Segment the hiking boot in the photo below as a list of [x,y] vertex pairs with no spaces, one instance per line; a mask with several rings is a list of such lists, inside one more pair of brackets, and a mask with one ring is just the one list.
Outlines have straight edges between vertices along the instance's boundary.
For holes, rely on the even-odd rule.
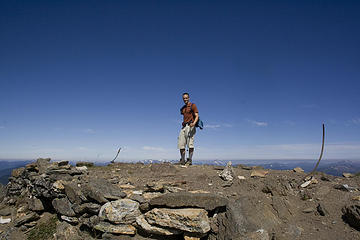
[[185,164],[188,165],[192,165],[192,159],[187,158],[187,160]]
[[175,163],[175,165],[185,165],[185,160],[184,162],[181,158],[179,161],[180,162]]

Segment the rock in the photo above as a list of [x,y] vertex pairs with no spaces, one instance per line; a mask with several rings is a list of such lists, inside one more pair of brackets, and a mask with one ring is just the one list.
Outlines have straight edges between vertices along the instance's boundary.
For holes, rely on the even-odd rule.
[[94,226],[94,230],[95,229],[102,232],[119,234],[134,235],[136,232],[136,228],[131,225],[124,225],[122,224],[118,225],[114,225],[110,223],[106,222],[100,222]]
[[145,213],[145,217],[148,223],[152,224],[160,225],[158,226],[173,228],[178,229],[183,231],[201,233],[207,233],[210,229],[209,221],[206,210],[202,209],[189,208],[177,209],[159,208],[155,208]]
[[128,224],[135,222],[136,217],[140,215],[139,204],[138,202],[128,199],[120,199],[122,200],[118,200],[104,204],[101,208],[99,212],[99,217],[115,223]]
[[292,170],[295,172],[300,173],[304,173],[304,171],[301,167],[297,167]]
[[45,172],[50,165],[50,162],[51,158],[39,158],[36,160],[36,164],[39,170],[40,175],[41,174]]
[[356,205],[349,205],[342,208],[343,218],[349,225],[360,231],[360,205],[354,204]]
[[148,202],[146,202],[141,204],[140,204],[139,208],[141,212],[145,212],[149,210],[150,210],[150,206]]
[[164,194],[157,192],[147,192],[143,194],[143,198],[144,196],[145,200],[149,200],[154,198],[157,197],[158,197]]
[[11,211],[12,212],[10,207],[5,207],[0,210],[0,215],[2,216],[6,216],[11,215]]
[[84,166],[89,167],[93,167],[94,165],[94,163],[92,162],[77,162],[76,165],[76,167],[80,167]]
[[56,227],[56,232],[54,235],[55,240],[80,240],[85,239],[80,236],[80,234],[78,228],[75,227],[66,222],[60,222]]
[[65,188],[63,184],[64,182],[62,180],[58,180],[54,182],[52,187],[53,187],[54,190],[58,192],[63,192]]
[[134,195],[131,195],[130,199],[138,202],[141,204],[146,202],[146,201],[143,196],[136,194],[132,194]]
[[6,217],[0,216],[0,224],[6,224],[11,222],[11,217]]
[[268,173],[269,171],[261,169],[256,169],[251,172],[251,177],[261,177],[261,178],[265,177]]
[[118,186],[122,189],[135,189],[136,187],[130,184],[122,184]]
[[238,176],[238,179],[240,180],[244,180],[247,179],[243,176]]
[[348,173],[343,173],[342,175],[346,178],[351,178],[355,176],[354,174]]
[[74,204],[73,207],[74,211],[79,214],[87,213],[94,214],[98,215],[101,206],[99,204],[93,203],[85,203],[80,205]]
[[83,202],[87,201],[86,197],[85,197],[80,188],[75,182],[66,182],[68,183],[64,183],[64,187],[65,193],[72,204],[73,203],[80,204]]
[[249,233],[246,235],[246,239],[249,240],[270,240],[270,239],[269,235],[267,231],[263,229],[258,229],[257,231]]
[[347,184],[342,184],[344,185],[339,184],[341,185],[335,185],[334,188],[340,190],[350,192],[356,191],[357,189],[358,188],[352,187],[351,187]]
[[[351,199],[355,201],[360,201],[360,195],[356,196],[355,196]],[[0,213],[0,215],[1,215],[1,214]]]
[[314,209],[312,208],[307,208],[302,211],[304,213],[310,213],[314,212]]
[[308,181],[307,181],[300,185],[302,188],[305,188],[311,184],[311,180],[310,180]]
[[70,217],[62,215],[61,218],[63,220],[69,223],[74,224],[78,224],[79,222],[78,218],[74,217]]
[[101,178],[94,178],[96,179],[92,179],[89,183],[84,186],[88,194],[87,198],[88,197],[89,197],[102,204],[108,201],[107,199],[111,200],[115,200],[120,199],[126,197],[126,193],[122,192],[120,188],[115,186],[105,179]]
[[157,182],[153,183],[147,183],[146,185],[146,189],[147,187],[146,191],[151,192],[164,192],[164,184],[160,182]]
[[317,207],[317,209],[318,213],[322,216],[324,216],[328,214],[328,212],[323,205],[324,204],[319,203]]
[[226,198],[214,194],[204,193],[198,193],[180,192],[175,193],[168,193],[158,197],[151,199],[149,203],[151,207],[157,207],[178,208],[193,207],[202,208],[208,211],[211,211],[217,208],[224,207],[227,205],[228,201]]
[[74,168],[78,171],[85,172],[88,170],[86,166],[82,166],[80,167],[76,167]]
[[177,230],[171,229],[167,229],[154,226],[150,225],[146,220],[144,216],[145,215],[141,215],[136,218],[136,222],[142,229],[148,233],[152,234],[165,235],[173,235],[180,234],[181,232]]
[[12,177],[17,178],[21,177],[24,173],[25,172],[25,168],[24,167],[20,167],[22,168],[13,169],[11,175]]
[[62,166],[66,166],[70,163],[68,162],[70,161],[65,160],[54,162],[58,165],[57,166],[61,167]]
[[234,175],[231,164],[232,164],[231,161],[229,161],[224,169],[219,175],[219,177],[226,181],[232,181],[234,177]]
[[85,185],[84,189],[83,187],[83,192],[85,196],[89,199],[91,199],[97,202],[98,203],[103,204],[108,202],[108,201],[104,196],[100,190],[96,188],[89,185]]
[[28,200],[28,206],[29,210],[34,211],[43,211],[44,209],[43,203],[38,198],[34,197],[29,199]]
[[184,234],[184,240],[200,240],[200,238],[198,237],[189,236]]
[[37,213],[33,212],[32,212],[28,214],[19,218],[18,218],[14,221],[14,225],[17,227],[18,227],[24,224],[25,223],[31,222],[39,219],[39,215]]
[[71,204],[67,198],[65,197],[66,198],[57,199],[59,198],[53,199],[52,204],[57,213],[67,216],[72,217],[76,215],[72,208]]

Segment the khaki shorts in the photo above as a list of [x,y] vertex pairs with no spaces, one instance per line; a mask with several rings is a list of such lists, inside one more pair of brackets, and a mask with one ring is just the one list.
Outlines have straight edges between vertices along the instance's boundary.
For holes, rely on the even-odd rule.
[[196,131],[195,127],[191,127],[188,125],[187,125],[181,129],[178,138],[178,149],[185,149],[187,144],[188,148],[194,148],[194,136],[196,132]]

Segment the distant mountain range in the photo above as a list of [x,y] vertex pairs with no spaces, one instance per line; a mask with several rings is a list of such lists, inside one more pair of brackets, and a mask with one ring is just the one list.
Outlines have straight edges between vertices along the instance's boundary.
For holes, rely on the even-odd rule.
[[[290,170],[296,167],[302,167],[306,173],[312,171],[315,166],[317,161],[315,160],[309,161],[311,160],[231,160],[233,166],[240,164],[251,166],[255,165],[264,167],[265,169],[284,170]],[[360,172],[360,161],[348,160],[329,160],[323,159],[320,163],[317,171],[326,173],[332,175],[337,176],[341,176],[343,172],[352,173],[356,173]],[[4,185],[8,184],[8,179],[11,175],[12,170],[16,168],[22,167],[33,161],[31,160],[15,160],[17,161],[0,160],[0,183]],[[228,160],[211,160],[213,161],[205,160],[198,160],[193,163],[199,165],[204,164],[224,166],[227,164]],[[145,159],[147,160],[135,161],[133,162],[140,162],[145,164],[164,163],[164,162],[175,163],[179,160],[167,160]],[[96,165],[107,165],[109,162],[96,162]],[[70,164],[75,165],[75,162],[71,161],[70,160]]]

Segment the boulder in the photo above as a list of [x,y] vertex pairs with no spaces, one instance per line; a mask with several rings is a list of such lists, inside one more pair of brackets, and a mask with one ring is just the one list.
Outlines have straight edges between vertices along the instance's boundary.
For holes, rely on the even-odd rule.
[[136,217],[140,215],[139,204],[138,202],[128,199],[120,199],[122,200],[118,200],[104,204],[101,208],[99,212],[99,217],[115,223],[128,224],[135,222]]
[[94,230],[95,229],[102,232],[119,234],[134,235],[136,232],[136,228],[131,225],[122,224],[118,225],[114,225],[108,222],[100,222],[94,226]]
[[349,225],[360,231],[360,205],[355,204],[353,205],[349,205],[342,208],[343,218]]
[[72,206],[68,199],[66,197],[58,199],[60,198],[53,199],[52,204],[57,213],[67,216],[72,217],[76,215],[72,208]]
[[92,179],[89,183],[84,186],[84,188],[87,192],[89,195],[89,197],[93,199],[102,204],[109,201],[105,199],[114,200],[120,199],[126,197],[126,193],[122,192],[120,187],[115,186],[105,179],[99,178],[94,178],[96,179]]
[[198,233],[206,233],[210,230],[210,226],[209,221],[206,210],[202,209],[189,208],[177,209],[159,208],[155,208],[145,213],[145,217],[148,223],[164,227],[176,229],[189,232]]
[[149,203],[151,207],[156,207],[160,206],[170,208],[179,208],[192,207],[203,208],[206,210],[211,211],[217,208],[224,207],[227,205],[228,201],[226,198],[214,194],[208,193],[200,193],[178,192],[173,193],[168,193],[151,199]]
[[174,235],[179,234],[182,232],[177,230],[171,229],[167,229],[154,226],[149,224],[146,220],[144,216],[145,215],[141,215],[136,218],[136,222],[140,228],[141,227],[145,232],[152,234],[163,235]]
[[81,203],[86,201],[87,200],[83,193],[82,192],[80,188],[75,182],[68,182],[64,184],[64,187],[65,193],[70,201],[73,203],[81,204]]

